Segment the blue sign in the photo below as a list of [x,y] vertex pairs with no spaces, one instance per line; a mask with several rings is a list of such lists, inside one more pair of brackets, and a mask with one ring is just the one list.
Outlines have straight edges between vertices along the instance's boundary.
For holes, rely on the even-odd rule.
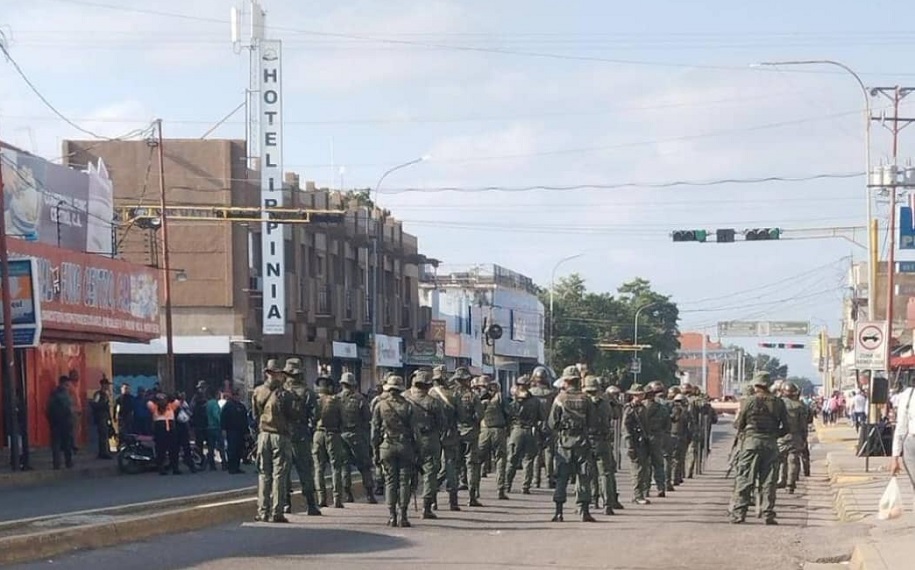
[[[915,219],[912,208],[907,206],[901,206],[899,212],[899,226],[898,249],[903,250],[915,250]],[[909,272],[907,271],[899,271],[902,272]]]
[[896,263],[896,273],[915,273],[915,261],[902,261]]
[[[37,270],[37,265],[35,260],[31,258],[19,258],[9,260],[9,273],[5,282],[9,283],[11,302],[13,334],[13,346],[17,348],[25,348],[38,346],[41,334],[41,323],[40,302],[36,280]],[[0,346],[5,346],[6,340],[4,333],[0,325]],[[2,306],[0,306],[0,318],[2,318]]]

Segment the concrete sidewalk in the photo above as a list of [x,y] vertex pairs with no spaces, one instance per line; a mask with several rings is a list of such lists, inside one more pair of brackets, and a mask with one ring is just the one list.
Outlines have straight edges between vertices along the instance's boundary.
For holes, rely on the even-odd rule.
[[0,450],[2,469],[0,473],[0,491],[12,487],[24,487],[36,485],[43,485],[57,481],[114,476],[118,474],[116,459],[106,460],[97,459],[97,455],[94,450],[82,449],[73,456],[73,468],[67,469],[53,470],[51,453],[49,448],[37,448],[30,451],[30,462],[31,469],[27,471],[11,470],[9,462],[9,449]]
[[876,520],[878,505],[889,479],[888,467],[889,459],[885,457],[871,457],[869,470],[865,470],[865,458],[856,456],[857,434],[851,425],[844,423],[826,426],[818,422],[816,426],[817,438],[822,449],[826,453],[828,474],[834,496],[836,512],[840,520],[847,522],[860,522],[865,524],[868,531],[856,545],[850,567],[855,570],[900,570],[914,567],[915,556],[915,493],[904,471],[898,479],[903,496],[904,515],[898,519],[887,521]]

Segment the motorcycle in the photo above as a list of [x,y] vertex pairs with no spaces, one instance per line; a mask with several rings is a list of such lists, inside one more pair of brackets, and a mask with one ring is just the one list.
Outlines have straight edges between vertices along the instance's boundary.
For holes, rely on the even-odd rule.
[[[117,460],[119,471],[125,474],[136,474],[155,469],[156,465],[156,454],[154,438],[150,436],[135,434],[126,434],[118,449]],[[192,441],[190,455],[192,463],[197,470],[203,470],[204,458]]]

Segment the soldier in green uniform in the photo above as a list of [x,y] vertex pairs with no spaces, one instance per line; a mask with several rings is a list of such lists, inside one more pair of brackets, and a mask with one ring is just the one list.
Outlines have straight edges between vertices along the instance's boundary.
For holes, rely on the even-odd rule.
[[614,475],[616,468],[615,461],[612,454],[611,438],[612,422],[612,409],[606,397],[602,396],[600,377],[590,376],[585,379],[584,390],[592,404],[592,410],[593,420],[588,431],[588,435],[591,448],[590,466],[591,480],[591,494],[595,508],[600,508],[599,499],[603,496],[604,511],[606,515],[614,515],[613,505],[617,500],[616,484]]
[[788,433],[778,440],[778,445],[780,460],[779,478],[777,488],[787,488],[790,495],[795,492],[801,466],[801,458],[807,445],[808,427],[809,418],[807,407],[799,400],[800,392],[799,387],[793,383],[785,383],[783,387],[784,401],[788,419]]
[[[290,398],[291,412],[289,419],[290,432],[289,459],[292,467],[297,473],[307,507],[307,515],[314,516],[322,514],[317,506],[314,483],[315,473],[311,447],[314,428],[316,397],[314,393],[307,385],[301,370],[301,361],[297,358],[287,359],[283,372],[286,378],[284,387]],[[291,514],[292,469],[287,469],[285,512]]]
[[646,388],[644,404],[646,421],[645,426],[648,442],[649,461],[658,492],[658,498],[664,498],[668,489],[666,477],[665,455],[669,448],[671,421],[670,413],[666,406],[656,400],[657,394],[666,393],[666,387],[660,381],[652,381]]
[[460,436],[458,430],[458,403],[452,391],[447,385],[444,366],[438,366],[433,371],[433,387],[430,392],[441,404],[444,424],[441,438],[442,454],[442,466],[438,476],[439,484],[444,481],[449,498],[449,510],[454,511],[461,511],[458,502],[458,469],[461,461],[460,450]]
[[[621,391],[617,385],[609,385],[605,391],[605,399],[610,409],[611,430],[609,436],[610,446],[610,452],[613,468],[610,474],[612,487],[615,489],[615,495],[610,498],[610,506],[615,510],[623,510],[624,506],[619,502],[619,487],[617,482],[616,473],[620,466],[617,457],[616,449],[622,447],[623,435],[624,430],[621,422],[623,415],[624,407],[620,400]],[[617,435],[618,429],[620,433]]]
[[370,439],[371,419],[371,412],[368,403],[363,395],[356,390],[356,383],[355,376],[349,372],[344,372],[340,378],[341,390],[338,396],[342,409],[342,432],[341,436],[344,453],[344,494],[347,502],[354,502],[352,490],[351,469],[354,465],[361,475],[367,502],[371,504],[377,503],[374,492]]
[[498,500],[508,500],[507,490],[508,486],[506,476],[507,450],[507,427],[508,423],[506,405],[501,392],[499,383],[485,375],[478,378],[476,387],[483,409],[480,432],[480,453],[482,457],[492,456],[495,460],[495,466],[497,477]]
[[412,526],[406,517],[411,491],[411,483],[415,454],[415,439],[414,408],[403,396],[404,382],[401,377],[393,375],[388,377],[383,388],[384,395],[379,398],[373,411],[372,426],[372,445],[376,461],[382,463],[385,471],[385,494],[390,516],[387,525],[394,527],[398,526],[406,528]]
[[755,374],[753,382],[755,394],[743,401],[735,425],[742,442],[737,461],[735,483],[730,510],[730,522],[737,524],[744,522],[754,489],[758,480],[761,488],[760,499],[764,518],[767,525],[777,524],[775,508],[776,496],[776,482],[778,467],[778,453],[777,440],[788,432],[788,417],[784,402],[769,392],[769,375],[764,372]]
[[459,368],[453,377],[455,381],[454,391],[458,405],[458,427],[464,464],[467,472],[469,496],[468,507],[481,507],[479,500],[481,465],[481,456],[479,450],[480,423],[482,418],[483,412],[481,401],[470,386],[472,377],[466,369]]
[[286,497],[286,481],[288,466],[289,440],[289,428],[288,419],[291,411],[290,400],[283,386],[283,376],[276,360],[270,359],[265,368],[266,381],[254,390],[253,399],[253,410],[259,426],[259,432],[257,444],[258,482],[258,506],[257,521],[280,523],[288,522],[283,513],[284,502]]
[[516,379],[513,399],[508,408],[508,418],[511,425],[508,444],[509,464],[507,474],[507,486],[510,493],[515,476],[523,463],[524,475],[522,486],[522,494],[530,494],[533,481],[534,463],[539,450],[539,436],[541,425],[545,418],[541,404],[530,392],[530,378],[526,374]]
[[[549,488],[555,488],[555,453],[556,449],[555,442],[549,430],[546,422],[544,422],[539,437],[540,450],[536,459],[534,469],[534,484],[537,488],[541,488],[541,474],[545,470]],[[541,404],[545,419],[549,415],[556,392],[552,387],[547,369],[543,367],[536,367],[531,375],[531,385],[530,392]]]
[[687,478],[691,479],[699,470],[700,455],[702,446],[701,423],[701,411],[703,403],[699,395],[699,390],[690,383],[684,383],[682,390],[688,401],[687,410],[689,416],[690,430],[688,438],[687,465]]
[[441,438],[445,422],[441,402],[430,395],[431,379],[426,371],[416,371],[412,379],[412,388],[406,395],[406,399],[414,406],[413,413],[416,436],[416,464],[421,466],[423,487],[422,491],[423,505],[422,519],[436,519],[437,517],[432,511],[438,488],[437,478],[440,470],[442,453]]
[[672,451],[667,473],[668,489],[671,484],[678,486],[682,484],[685,476],[685,465],[690,427],[690,418],[687,397],[677,392],[672,398],[671,419],[671,443]]
[[625,408],[623,420],[628,450],[627,455],[630,460],[630,468],[633,491],[633,503],[642,505],[651,504],[646,494],[650,491],[651,477],[651,466],[649,444],[648,439],[646,409],[642,402],[646,394],[644,388],[639,384],[633,384],[627,392],[631,399]]
[[[383,496],[385,492],[385,483],[383,466],[373,453],[374,475],[375,488],[373,493],[377,496]],[[383,389],[385,380],[379,380],[376,384],[375,391],[375,395],[369,403],[369,412],[374,415],[374,410],[377,404],[385,394]]]
[[588,466],[592,451],[589,440],[589,434],[593,425],[593,407],[588,397],[580,389],[581,380],[575,366],[569,366],[564,369],[561,379],[567,387],[555,398],[548,421],[551,431],[556,434],[557,442],[556,460],[557,464],[556,483],[553,498],[555,505],[555,511],[552,522],[560,522],[564,521],[563,507],[567,497],[567,487],[572,473],[577,474],[576,497],[583,522],[595,522],[589,511],[590,503],[590,474]]
[[344,456],[342,440],[342,407],[341,402],[334,393],[334,381],[328,376],[321,376],[316,379],[316,386],[318,395],[316,409],[316,426],[313,441],[313,453],[315,465],[315,481],[318,492],[319,504],[323,507],[328,506],[325,471],[329,464],[332,478],[333,507],[344,508],[343,499],[343,474]]

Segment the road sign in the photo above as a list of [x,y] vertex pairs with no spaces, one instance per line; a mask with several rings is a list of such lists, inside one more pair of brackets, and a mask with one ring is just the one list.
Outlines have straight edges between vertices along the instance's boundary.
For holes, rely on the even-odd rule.
[[631,362],[630,368],[632,373],[637,374],[641,374],[641,361],[638,357],[634,357]]
[[885,322],[857,322],[855,329],[855,367],[859,370],[885,370],[887,354],[887,328]]
[[730,321],[718,323],[718,329],[719,337],[771,337],[794,336],[807,336],[809,332],[809,323],[800,321]]

